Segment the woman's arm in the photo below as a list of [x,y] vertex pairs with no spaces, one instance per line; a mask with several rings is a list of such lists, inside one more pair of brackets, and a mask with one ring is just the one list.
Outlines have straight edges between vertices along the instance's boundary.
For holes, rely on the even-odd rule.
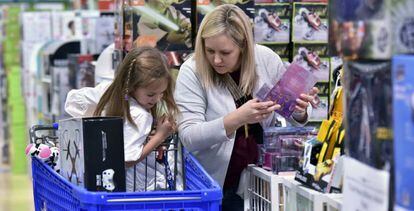
[[226,133],[223,117],[208,121],[206,119],[206,114],[208,103],[206,94],[201,85],[201,81],[196,75],[193,69],[194,64],[191,57],[187,62],[182,65],[179,72],[176,83],[176,87],[174,97],[180,112],[178,119],[178,129],[181,141],[186,148],[191,151],[195,151],[208,148],[213,145],[227,141],[230,141]]

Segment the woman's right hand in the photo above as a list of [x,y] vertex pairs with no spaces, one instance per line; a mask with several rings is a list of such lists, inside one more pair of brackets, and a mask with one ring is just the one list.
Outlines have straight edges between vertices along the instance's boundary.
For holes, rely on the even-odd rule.
[[272,101],[260,102],[257,98],[250,100],[234,111],[225,116],[223,120],[227,136],[229,136],[235,132],[239,127],[245,124],[252,124],[257,123],[266,119],[271,115],[274,110],[280,109],[281,106]]
[[256,98],[250,100],[244,104],[236,110],[241,121],[240,124],[252,124],[257,123],[266,119],[271,115],[274,110],[280,109],[281,106],[272,101],[261,102]]

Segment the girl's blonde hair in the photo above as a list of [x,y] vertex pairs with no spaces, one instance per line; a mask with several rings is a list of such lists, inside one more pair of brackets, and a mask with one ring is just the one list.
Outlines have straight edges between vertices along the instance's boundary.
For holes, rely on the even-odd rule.
[[[136,126],[130,114],[129,98],[133,96],[133,94],[137,88],[144,87],[155,81],[162,79],[166,79],[168,83],[167,89],[165,91],[162,98],[162,102],[157,104],[151,111],[154,117],[155,118],[160,116],[162,112],[166,112],[167,116],[173,121],[178,113],[177,106],[173,98],[174,86],[174,81],[170,73],[167,61],[167,59],[163,53],[156,49],[151,47],[140,47],[131,50],[126,56],[122,62],[118,67],[114,81],[105,92],[101,98],[94,113],[95,116],[101,116],[104,110],[106,116],[120,116],[126,118],[132,124]],[[163,106],[159,106],[164,104],[167,108],[163,110]]]
[[196,68],[201,77],[204,88],[208,88],[212,85],[218,85],[223,84],[221,79],[223,78],[220,74],[216,73],[208,61],[206,56],[204,39],[222,34],[226,35],[241,49],[241,55],[239,59],[241,66],[240,86],[243,93],[247,95],[251,94],[256,82],[257,78],[255,65],[254,44],[252,30],[252,25],[246,14],[237,6],[229,4],[225,4],[215,8],[212,12],[208,13],[204,18],[201,24],[196,38],[195,51]]

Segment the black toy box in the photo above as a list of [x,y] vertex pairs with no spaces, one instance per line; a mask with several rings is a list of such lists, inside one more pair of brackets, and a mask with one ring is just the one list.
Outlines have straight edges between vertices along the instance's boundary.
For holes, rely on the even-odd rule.
[[86,188],[89,191],[98,191],[123,192],[126,190],[125,183],[125,177],[123,129],[123,122],[122,118],[114,117],[89,117],[87,118],[72,118],[59,121],[60,151],[60,155],[59,159],[61,168],[60,173],[61,175],[75,185]]

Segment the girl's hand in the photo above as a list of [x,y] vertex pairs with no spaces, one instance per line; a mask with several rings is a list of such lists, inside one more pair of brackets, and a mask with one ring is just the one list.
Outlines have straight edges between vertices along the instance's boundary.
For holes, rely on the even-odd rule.
[[169,118],[165,116],[162,116],[157,122],[156,135],[159,135],[165,139],[166,138],[172,134],[175,130],[175,122],[173,121]]
[[253,124],[262,121],[267,118],[271,115],[273,111],[280,109],[281,106],[272,101],[260,102],[257,98],[250,100],[236,110],[241,120],[241,124]]

